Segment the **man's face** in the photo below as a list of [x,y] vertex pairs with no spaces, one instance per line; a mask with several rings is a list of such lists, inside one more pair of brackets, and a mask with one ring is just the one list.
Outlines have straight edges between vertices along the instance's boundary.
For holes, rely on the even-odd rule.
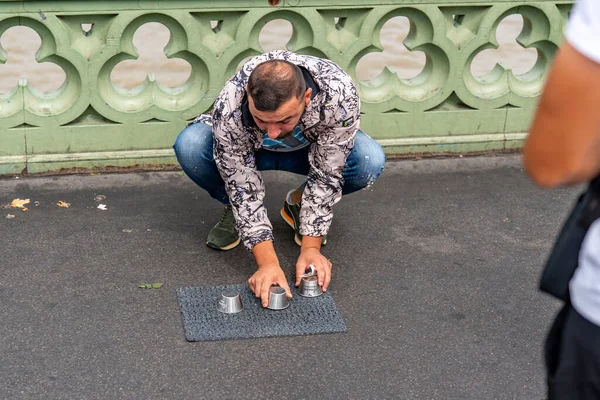
[[310,102],[310,97],[313,90],[309,88],[305,93],[303,97],[299,99],[294,96],[281,105],[277,110],[269,112],[259,111],[254,107],[254,103],[252,98],[248,95],[249,110],[253,118],[260,130],[266,132],[269,138],[274,139],[282,139],[292,133],[299,121],[303,113],[305,108]]

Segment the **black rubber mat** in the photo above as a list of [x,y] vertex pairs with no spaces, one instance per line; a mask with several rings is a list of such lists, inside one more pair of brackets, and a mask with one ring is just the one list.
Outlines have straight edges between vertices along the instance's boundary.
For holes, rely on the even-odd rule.
[[[261,307],[260,301],[250,290],[247,284],[236,285],[205,287],[183,287],[176,290],[181,309],[186,341],[203,341],[301,335],[347,332],[347,327],[336,308],[333,298],[329,291],[316,298],[307,298],[294,293],[289,306],[283,310],[272,310]],[[216,307],[222,291],[230,290],[238,292],[242,301],[243,310],[236,314],[225,314],[218,311]]]

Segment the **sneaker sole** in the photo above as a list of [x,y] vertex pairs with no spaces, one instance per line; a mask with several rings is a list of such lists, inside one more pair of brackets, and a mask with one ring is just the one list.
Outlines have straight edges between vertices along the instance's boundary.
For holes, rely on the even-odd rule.
[[[289,215],[287,213],[284,208],[282,208],[280,213],[285,222],[295,231],[295,228],[293,218]],[[297,245],[301,246],[301,240],[298,235],[294,234],[294,239]]]
[[[294,222],[292,217],[288,215],[284,208],[282,208],[280,213],[285,222],[295,231],[295,229]],[[295,233],[294,238],[297,245],[301,246],[301,238],[297,235]],[[326,240],[322,242],[322,246],[326,246],[327,240]]]
[[234,248],[240,244],[241,240],[239,237],[237,240],[230,244],[225,246],[220,247],[218,246],[213,245],[207,242],[206,245],[211,248],[213,249],[225,251],[230,250]]
[[286,209],[282,207],[280,214],[285,221],[292,229],[295,229],[293,218],[290,215],[289,216],[285,210]]

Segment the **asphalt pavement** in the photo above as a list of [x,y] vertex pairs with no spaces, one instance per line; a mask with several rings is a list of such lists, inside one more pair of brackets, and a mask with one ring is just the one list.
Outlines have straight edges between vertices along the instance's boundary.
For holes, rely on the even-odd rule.
[[[517,155],[492,157],[388,162],[385,173],[372,187],[346,197],[335,206],[335,217],[324,252],[334,265],[331,293],[348,328],[348,333],[191,343],[186,341],[175,291],[179,287],[245,283],[256,268],[252,256],[242,246],[225,253],[206,248],[204,239],[221,214],[221,206],[179,172],[11,178],[0,180],[0,206],[18,199],[30,199],[28,210],[0,208],[0,399],[292,399],[543,399],[545,394],[542,348],[545,334],[560,304],[537,290],[538,274],[578,189],[539,190],[526,178]],[[277,172],[264,173],[267,190],[266,204],[274,227],[278,255],[285,272],[291,276],[299,250],[290,227],[278,216],[285,192],[302,181],[300,176]],[[140,289],[140,283],[164,283],[160,289]],[[57,206],[60,200],[70,207]]]

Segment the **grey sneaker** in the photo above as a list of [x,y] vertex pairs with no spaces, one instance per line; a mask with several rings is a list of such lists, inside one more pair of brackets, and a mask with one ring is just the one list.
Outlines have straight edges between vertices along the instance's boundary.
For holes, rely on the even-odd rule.
[[[287,201],[287,195],[284,201],[284,205],[281,211],[281,215],[284,220],[294,229],[295,233],[295,241],[300,247],[302,243],[302,236],[299,231],[300,229],[300,214],[301,204],[289,204]],[[322,246],[325,246],[327,242],[327,236],[325,235],[322,239]]]
[[223,212],[220,221],[210,230],[206,243],[208,247],[219,250],[230,250],[236,247],[240,243],[240,239],[235,227],[235,218],[231,206],[226,206]]

